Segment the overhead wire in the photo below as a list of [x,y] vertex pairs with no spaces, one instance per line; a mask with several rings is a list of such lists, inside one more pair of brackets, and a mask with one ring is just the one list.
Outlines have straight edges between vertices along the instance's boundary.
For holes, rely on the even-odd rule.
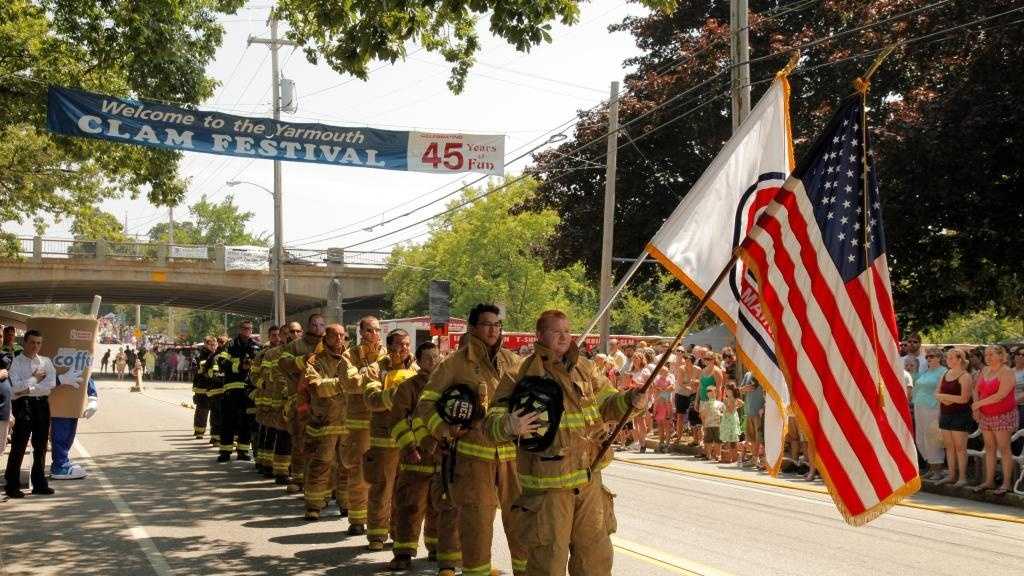
[[[336,228],[305,237],[298,238],[291,241],[290,245],[305,245],[325,241],[324,236],[329,236],[334,233],[351,230],[376,219],[381,218],[388,213],[413,203],[416,199],[404,202],[370,216]],[[654,72],[655,78],[663,75],[686,60],[692,60],[722,44],[727,39],[721,38],[715,40],[708,45],[695,52],[682,55],[661,66]],[[763,12],[758,24],[772,20],[783,15],[805,9],[815,3],[811,0],[796,6],[784,6],[785,10]],[[581,112],[578,112],[556,128],[543,133],[541,136],[566,129],[562,127],[576,123]],[[418,195],[417,199],[434,193],[448,186],[460,183],[462,177],[432,190],[426,194]],[[625,97],[631,90],[628,86],[624,86],[619,93],[619,97]],[[466,188],[462,186],[440,198],[447,198]],[[586,110],[592,111],[597,109],[603,104],[599,104]],[[471,185],[481,181],[477,178]],[[527,143],[535,142],[539,137]],[[372,227],[381,226],[377,224]],[[518,149],[511,152],[515,153]]]
[[[396,230],[343,248],[348,249],[370,243],[427,222],[433,219],[447,214],[496,192],[524,178],[524,175],[437,214]],[[979,18],[972,21],[908,39],[900,43],[905,46],[953,32],[1024,10],[1023,6],[993,15]],[[837,65],[855,59],[863,59],[879,53],[882,49],[875,49],[838,60],[795,70],[794,74],[806,73],[812,70]],[[632,144],[676,121],[697,109],[728,94],[728,92],[712,97],[694,109],[669,119],[634,139],[630,139]],[[393,246],[431,233],[427,231],[405,239],[382,246],[374,246],[375,251]],[[586,147],[595,141],[603,139],[613,133],[609,131],[607,134],[573,150],[574,152]],[[763,79],[751,83],[751,85],[769,82],[775,78],[774,74]],[[997,26],[990,27],[985,30],[1008,26],[1023,21],[1023,19]],[[630,120],[618,129],[623,132],[627,125],[633,123],[644,116]],[[727,70],[710,77],[712,79],[723,74]],[[563,175],[555,176],[554,180],[560,179]],[[596,158],[599,159],[605,156],[606,152]],[[947,2],[936,2],[936,6]],[[619,149],[626,144],[618,145]],[[942,37],[934,41],[946,39]]]
[[[531,174],[523,174],[462,202],[450,207],[444,211],[422,219],[392,231],[382,234],[370,239],[345,246],[341,249],[346,250],[376,241],[422,224],[441,216],[454,212],[461,208],[493,194],[527,178]],[[721,93],[702,102],[696,106],[660,125],[655,129],[649,130],[634,140],[638,140],[662,128],[672,121],[678,120],[695,112],[704,106],[721,98]],[[573,149],[570,154],[577,152],[622,130],[626,126],[624,125],[617,130],[609,132]],[[607,151],[598,155],[595,159],[599,160],[607,155]],[[626,124],[631,124],[646,116],[645,115],[632,120]],[[629,144],[625,142],[616,146],[620,148]],[[566,174],[555,176],[555,181]],[[707,80],[710,80],[722,74],[720,73]],[[578,170],[584,168],[578,167],[569,170]],[[700,96],[694,96],[694,100]],[[700,85],[708,83],[706,81]]]

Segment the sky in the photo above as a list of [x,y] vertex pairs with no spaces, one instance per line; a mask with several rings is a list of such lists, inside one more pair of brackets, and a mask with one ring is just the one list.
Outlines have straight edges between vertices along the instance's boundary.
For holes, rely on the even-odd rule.
[[[607,28],[627,16],[646,14],[646,8],[620,0],[594,0],[582,4],[579,23],[571,27],[553,24],[552,41],[523,54],[488,33],[485,20],[479,25],[483,47],[460,95],[453,95],[446,86],[450,67],[438,56],[410,46],[405,62],[372,64],[368,82],[337,73],[324,64],[312,66],[301,51],[281,48],[282,76],[295,82],[299,109],[293,114],[283,113],[281,120],[404,130],[505,134],[506,161],[547,140],[553,130],[567,124],[579,110],[595,106],[608,98],[610,82],[624,78],[623,60],[640,53],[628,33],[609,33]],[[443,210],[446,200],[385,225],[372,227],[477,179],[477,174],[445,175],[283,162],[284,245],[299,248],[342,247],[372,239],[355,250],[388,250],[399,240],[424,241],[425,224],[386,238],[374,238]],[[201,108],[249,116],[271,116],[269,47],[246,43],[249,36],[269,37],[266,21],[270,2],[256,0],[235,14],[222,17],[226,35],[207,73],[223,84]],[[251,185],[225,186],[228,180],[242,180],[273,188],[273,161],[185,152],[181,165],[182,175],[190,179],[187,198],[175,212],[176,221],[188,219],[186,207],[205,195],[215,202],[232,193],[238,205],[255,214],[249,229],[271,235],[273,228],[273,201],[267,192]],[[150,205],[143,196],[136,200],[110,200],[100,206],[126,223],[129,234],[145,235],[152,226],[168,219],[168,210]],[[45,236],[70,238],[70,222],[52,223]],[[506,167],[506,175],[517,175],[530,160],[530,156]],[[33,227],[29,223],[14,228],[17,233],[31,236]]]

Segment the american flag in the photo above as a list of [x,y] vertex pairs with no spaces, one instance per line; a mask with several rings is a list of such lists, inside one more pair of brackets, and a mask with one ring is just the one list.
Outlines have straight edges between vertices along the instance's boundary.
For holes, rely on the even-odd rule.
[[[898,375],[902,374],[897,347],[898,337],[886,257],[879,191],[863,120],[864,95],[858,93],[845,100],[822,135],[759,217],[740,247],[740,255],[756,276],[761,303],[770,318],[776,354],[789,385],[792,403],[801,427],[813,445],[818,468],[840,512],[850,524],[863,525],[921,487],[907,398]],[[868,166],[868,183],[865,200],[864,164]]]

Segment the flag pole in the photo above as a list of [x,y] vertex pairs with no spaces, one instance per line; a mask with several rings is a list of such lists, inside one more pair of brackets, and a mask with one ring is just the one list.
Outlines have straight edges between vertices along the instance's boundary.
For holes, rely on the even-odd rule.
[[[666,364],[672,351],[681,342],[706,306],[711,297],[728,275],[732,271],[739,256],[739,248],[733,252],[728,262],[697,304],[693,308],[680,330],[666,352],[662,354],[655,368],[648,377],[646,383],[637,391],[641,396],[645,394],[653,383],[662,367]],[[608,437],[604,440],[598,453],[591,464],[591,469],[595,468],[602,459],[616,437],[631,417],[635,409],[630,405]]]
[[608,300],[600,309],[597,315],[591,322],[579,337],[577,341],[580,345],[585,345],[585,340],[592,332],[600,321],[607,313],[627,284],[635,274],[639,268],[644,262],[648,255],[648,251],[645,249],[636,259],[623,277],[615,287],[609,296]]
[[[869,179],[869,145],[867,127],[867,109],[871,78],[886,58],[893,52],[897,45],[893,44],[884,48],[864,74],[852,82],[861,99],[861,121],[862,171],[862,186],[863,236],[861,240],[866,266],[869,271],[867,275],[869,304],[873,314],[877,307],[874,275],[871,262],[871,242],[872,234],[870,221],[871,205],[869,195],[870,190]],[[885,404],[885,389],[877,363],[872,363],[877,393],[877,403],[880,408]],[[870,326],[870,334],[872,349],[877,358],[880,354],[880,342],[877,326],[871,321]]]

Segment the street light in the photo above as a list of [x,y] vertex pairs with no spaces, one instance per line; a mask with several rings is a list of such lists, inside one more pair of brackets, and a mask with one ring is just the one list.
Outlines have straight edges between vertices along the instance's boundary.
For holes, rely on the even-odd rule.
[[274,267],[273,272],[274,322],[278,327],[285,323],[285,307],[283,266],[282,227],[282,220],[279,200],[273,191],[262,185],[249,181],[232,180],[225,183],[231,188],[244,183],[266,191],[274,200],[275,213],[274,224]]

